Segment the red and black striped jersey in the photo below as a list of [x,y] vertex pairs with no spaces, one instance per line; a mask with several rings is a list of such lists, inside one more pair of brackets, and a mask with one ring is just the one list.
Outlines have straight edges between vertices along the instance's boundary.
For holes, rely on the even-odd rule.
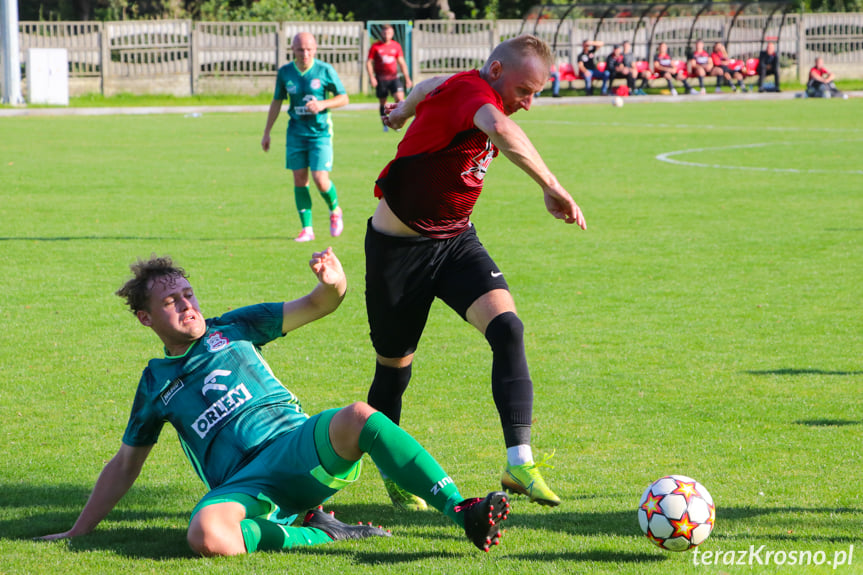
[[416,116],[398,147],[396,157],[384,168],[376,182],[375,196],[384,198],[395,215],[410,228],[425,236],[439,239],[453,237],[466,230],[470,224],[470,216],[481,191],[486,170],[498,151],[486,134],[476,127],[473,120],[476,113],[482,106],[490,103],[503,112],[502,100],[495,90],[475,70],[454,75],[429,94],[416,108]]

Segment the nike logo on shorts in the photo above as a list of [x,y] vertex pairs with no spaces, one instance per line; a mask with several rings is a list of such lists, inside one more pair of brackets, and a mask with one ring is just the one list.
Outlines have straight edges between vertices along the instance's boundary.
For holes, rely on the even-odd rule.
[[502,276],[503,274],[504,273],[500,272],[491,271],[491,277],[496,278]]

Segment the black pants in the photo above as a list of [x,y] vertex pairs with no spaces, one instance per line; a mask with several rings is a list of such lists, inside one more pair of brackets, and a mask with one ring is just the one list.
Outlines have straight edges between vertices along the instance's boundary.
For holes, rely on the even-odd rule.
[[780,91],[780,75],[776,66],[769,65],[759,62],[758,69],[759,78],[758,83],[758,89],[761,90],[764,84],[766,76],[770,75],[774,76],[775,91]]

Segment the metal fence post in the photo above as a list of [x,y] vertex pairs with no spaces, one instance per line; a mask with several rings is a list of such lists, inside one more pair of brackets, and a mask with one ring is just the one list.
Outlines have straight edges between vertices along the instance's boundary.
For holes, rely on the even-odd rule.
[[798,56],[797,61],[797,71],[798,81],[805,84],[808,80],[808,74],[805,73],[805,63],[808,59],[806,52],[806,28],[805,21],[806,17],[802,12],[798,15],[797,26],[797,52]]
[[199,77],[200,67],[199,46],[197,45],[199,40],[197,30],[194,21],[188,19],[189,31],[189,51],[190,73],[190,90],[192,95],[196,95]]
[[360,64],[361,68],[360,70],[359,93],[365,93],[365,57],[370,49],[369,40],[370,42],[368,30],[369,29],[363,28],[360,45]]
[[105,97],[107,90],[110,75],[111,57],[110,42],[108,32],[109,21],[100,23],[99,46],[100,83],[101,89],[101,94]]
[[277,35],[276,42],[276,70],[287,64],[287,49],[288,49],[286,28],[284,22],[279,22],[277,26],[276,35]]

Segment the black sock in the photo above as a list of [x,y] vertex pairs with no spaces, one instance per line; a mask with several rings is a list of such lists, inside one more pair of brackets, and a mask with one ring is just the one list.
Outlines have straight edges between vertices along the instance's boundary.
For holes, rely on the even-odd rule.
[[409,383],[411,377],[412,365],[400,368],[390,367],[377,363],[372,384],[369,390],[367,400],[371,406],[384,414],[395,423],[399,424],[402,402],[401,398]]
[[492,390],[494,399],[502,424],[506,447],[530,444],[530,429],[532,418],[533,388],[528,369],[524,347],[523,337],[524,327],[517,315],[512,312],[506,312],[494,318],[486,329],[485,336],[491,347],[493,354],[492,377]]
[[382,103],[379,107],[379,113],[382,120],[383,123],[383,118],[385,114],[385,107]]

